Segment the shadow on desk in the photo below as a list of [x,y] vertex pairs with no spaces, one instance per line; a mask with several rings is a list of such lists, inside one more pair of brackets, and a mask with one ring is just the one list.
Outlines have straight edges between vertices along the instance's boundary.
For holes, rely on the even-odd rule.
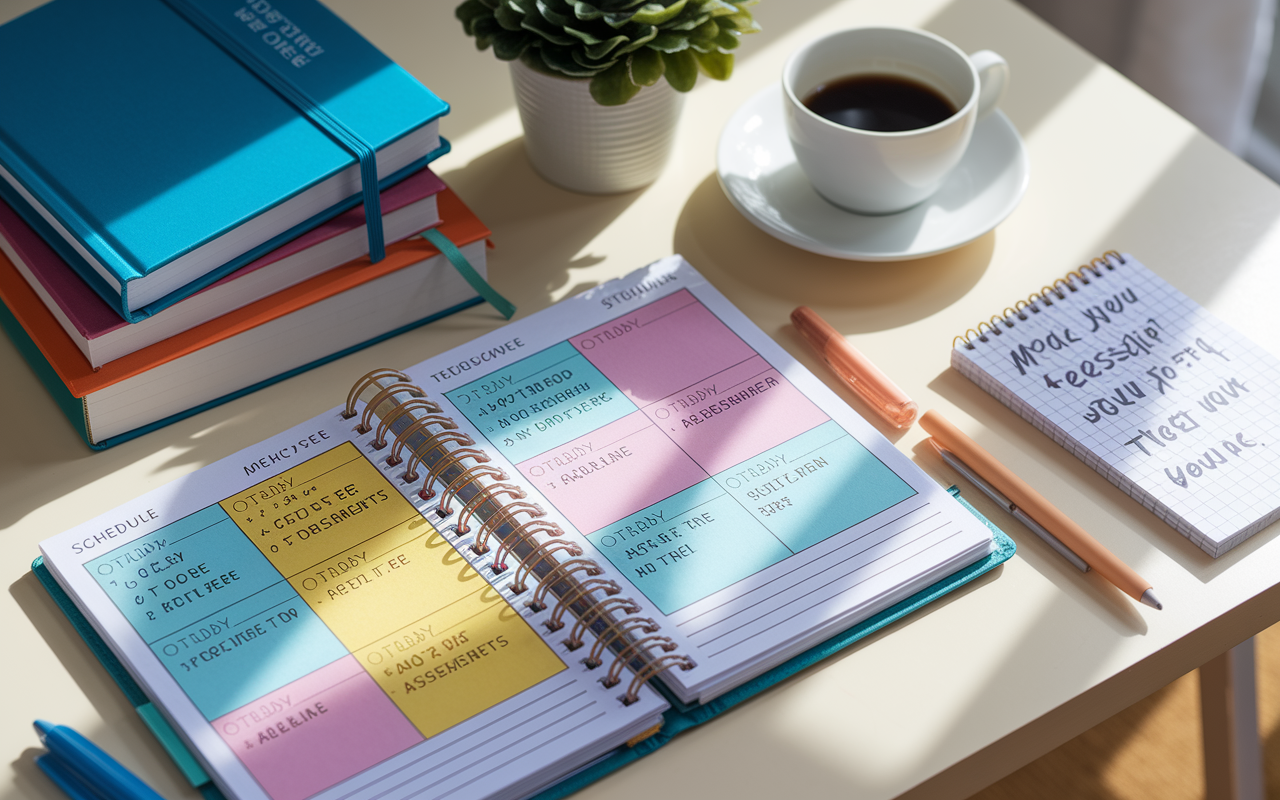
[[645,189],[613,195],[588,195],[568,191],[552,185],[535,172],[526,155],[522,136],[488,151],[463,167],[443,172],[440,177],[453,188],[494,233],[492,241],[496,248],[489,253],[489,277],[500,291],[524,299],[520,307],[521,317],[550,305],[554,298],[576,293],[595,284],[569,286],[573,270],[591,266],[606,260],[604,255],[578,255],[639,197]]
[[[1255,180],[1241,181],[1239,172],[1250,169],[1216,143],[1203,136],[1191,136],[1172,157],[1093,246],[1096,255],[1110,249],[1128,250],[1158,275],[1176,275],[1176,287],[1206,307],[1231,284],[1233,276],[1248,265],[1280,217],[1280,200],[1273,183],[1258,176]],[[1259,301],[1256,315],[1230,317],[1228,321],[1260,342],[1275,341],[1272,336],[1250,331],[1254,326],[1272,333],[1280,328],[1269,310],[1274,304],[1273,296]],[[1232,225],[1206,229],[1204,219],[1232,219]]]
[[[156,743],[155,739],[126,697],[31,571],[27,571],[9,586],[9,594],[92,706],[95,712],[105,723],[103,728],[82,729],[81,733],[93,741],[110,743],[103,748],[113,753],[142,757],[122,759],[164,797],[195,796],[176,766]],[[7,791],[0,791],[0,800],[46,798],[61,800],[66,798],[35,765],[34,758],[43,752],[33,729],[30,747],[9,762],[14,778]],[[50,720],[64,704],[58,697],[49,697]]]
[[[64,796],[54,786],[52,782],[35,764],[35,759],[46,752],[41,748],[33,746],[24,750],[10,763],[13,779],[9,792],[0,792],[0,800],[7,800],[11,797],[29,800],[41,797],[59,798]],[[33,742],[35,735],[33,730]]]
[[[680,253],[750,315],[750,294],[774,300],[781,298],[798,305],[809,304],[820,307],[825,318],[845,334],[896,328],[928,317],[952,305],[978,282],[991,262],[996,234],[992,232],[957,250],[921,259],[888,263],[856,262],[810,253],[780,241],[755,227],[734,208],[712,174],[700,183],[687,200],[674,229],[673,252]],[[730,288],[733,282],[748,288],[743,293]]]

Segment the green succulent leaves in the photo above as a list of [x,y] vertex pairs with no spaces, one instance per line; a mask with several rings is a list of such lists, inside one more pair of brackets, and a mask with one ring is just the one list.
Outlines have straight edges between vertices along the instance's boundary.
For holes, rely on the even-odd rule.
[[726,80],[732,73],[733,53],[742,34],[760,30],[748,9],[756,0],[513,0],[464,0],[454,12],[481,51],[491,46],[499,60],[520,60],[535,70],[568,77],[590,79],[590,92],[600,105],[623,105],[641,89],[664,78],[678,91],[687,92],[694,86],[699,71],[716,80]]

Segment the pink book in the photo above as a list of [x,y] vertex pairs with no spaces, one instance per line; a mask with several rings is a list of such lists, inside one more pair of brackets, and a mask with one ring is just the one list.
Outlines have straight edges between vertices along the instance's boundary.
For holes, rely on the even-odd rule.
[[[330,220],[234,272],[201,291],[135,324],[128,323],[90,288],[59,255],[6,204],[0,200],[0,246],[89,361],[94,369],[367,254],[368,248],[363,209],[360,205]],[[436,196],[446,185],[426,168],[381,192],[385,241],[390,244],[440,224]]]

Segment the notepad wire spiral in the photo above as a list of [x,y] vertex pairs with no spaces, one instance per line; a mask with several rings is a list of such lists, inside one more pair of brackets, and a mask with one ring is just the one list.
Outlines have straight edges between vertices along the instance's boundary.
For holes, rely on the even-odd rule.
[[975,341],[985,343],[1003,334],[1002,328],[1014,328],[1017,320],[1026,321],[1029,313],[1038,315],[1043,307],[1052,307],[1055,298],[1063,301],[1068,295],[1079,291],[1081,287],[1090,285],[1093,279],[1100,279],[1128,262],[1121,253],[1111,250],[1033,293],[1024,301],[1020,300],[1012,307],[1008,308],[953,338],[953,349],[960,346],[973,351]]
[[[554,522],[546,519],[546,514],[491,458],[406,375],[394,369],[378,369],[365,374],[350,390],[343,413],[345,419],[359,418],[354,431],[363,438],[358,444],[377,466],[410,487],[422,481],[415,495],[423,501],[439,500],[423,514],[460,551],[467,547],[476,556],[494,555],[485,568],[494,576],[512,575],[500,588],[513,606],[519,597],[548,631],[563,630],[570,615],[575,619],[562,643],[570,653],[584,647],[588,632],[596,639],[582,662],[589,670],[603,666],[609,651],[614,659],[600,682],[608,689],[619,685],[627,668],[634,674],[627,689],[619,698],[625,706],[638,701],[640,686],[667,669],[693,670],[695,660],[676,652],[676,642],[661,634],[655,620],[638,616],[643,608],[632,599],[619,596],[623,590],[615,581],[602,577],[604,570]],[[366,403],[362,413],[356,410],[359,401]],[[517,561],[513,570],[507,558]]]

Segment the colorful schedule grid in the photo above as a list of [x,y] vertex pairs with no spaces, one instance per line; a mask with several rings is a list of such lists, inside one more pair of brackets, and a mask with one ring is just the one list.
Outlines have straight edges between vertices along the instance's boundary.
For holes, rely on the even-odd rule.
[[681,290],[445,394],[523,475],[663,612],[668,614],[731,585],[911,497],[916,492],[814,404],[687,290]]
[[347,443],[84,565],[229,747],[274,800],[301,800],[425,740],[565,669],[559,657],[351,443]]

